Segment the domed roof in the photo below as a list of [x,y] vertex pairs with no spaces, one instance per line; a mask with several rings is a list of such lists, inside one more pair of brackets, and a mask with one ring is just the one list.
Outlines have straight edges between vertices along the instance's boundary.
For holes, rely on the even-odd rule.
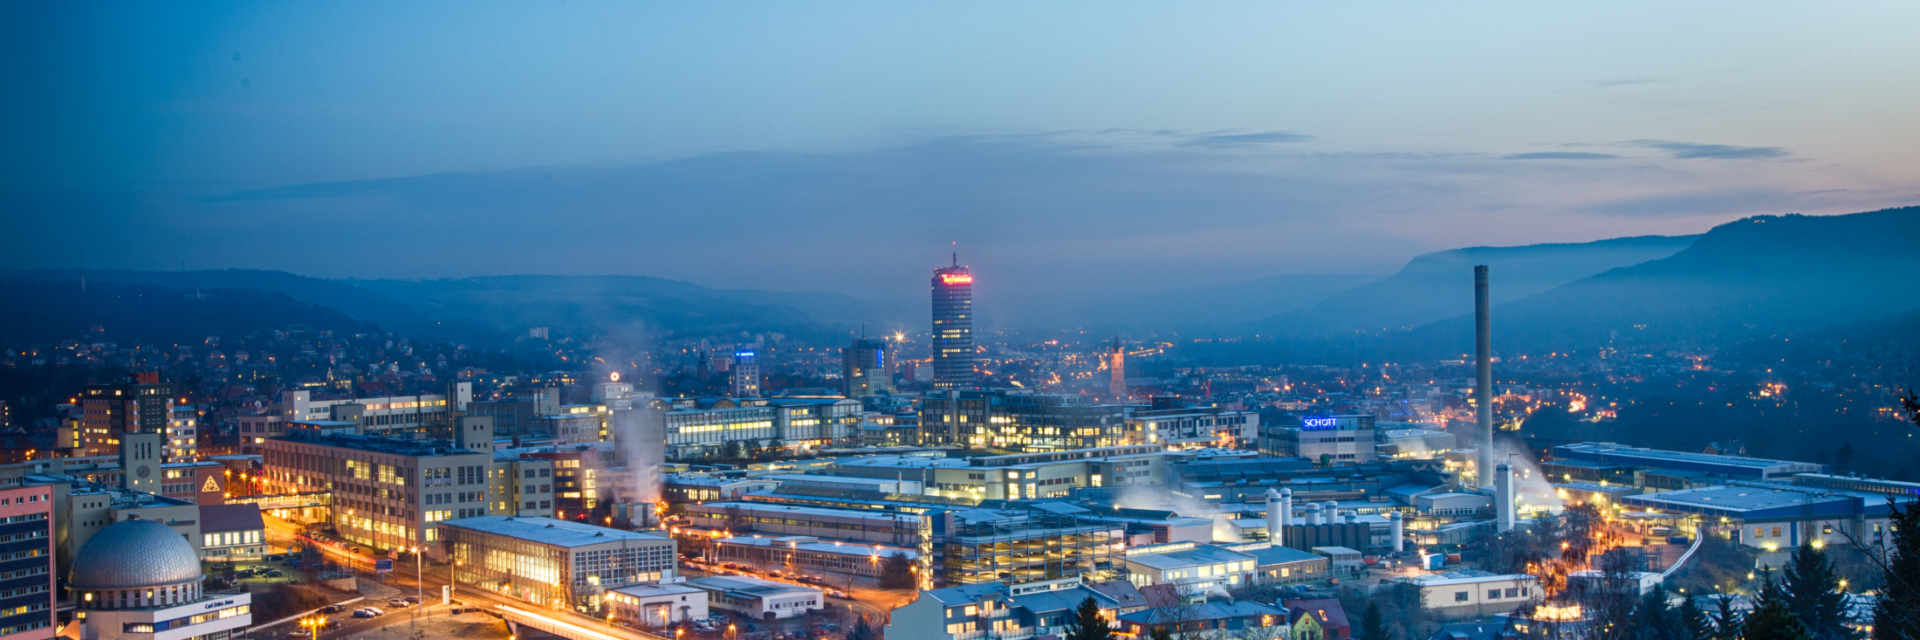
[[77,590],[128,589],[167,586],[204,580],[197,555],[190,543],[178,532],[158,521],[136,519],[117,522],[101,530],[85,543],[74,561],[69,578],[69,587]]

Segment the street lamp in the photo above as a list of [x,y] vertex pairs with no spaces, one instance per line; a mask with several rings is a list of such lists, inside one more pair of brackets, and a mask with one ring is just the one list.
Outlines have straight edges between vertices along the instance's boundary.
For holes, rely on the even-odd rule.
[[412,620],[410,620],[410,628],[416,624],[420,609],[425,607],[424,595],[423,591],[424,585],[424,572],[422,566],[422,561],[421,548],[416,546],[411,549],[412,553],[416,556],[416,598],[415,609]]

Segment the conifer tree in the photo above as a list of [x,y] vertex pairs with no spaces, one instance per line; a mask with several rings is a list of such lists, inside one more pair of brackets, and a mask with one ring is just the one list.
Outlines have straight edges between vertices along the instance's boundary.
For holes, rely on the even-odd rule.
[[1782,598],[1788,610],[1797,616],[1815,640],[1837,640],[1854,638],[1856,634],[1849,625],[1850,598],[1840,587],[1840,578],[1832,560],[1824,550],[1808,544],[1802,544],[1793,554],[1780,582]]

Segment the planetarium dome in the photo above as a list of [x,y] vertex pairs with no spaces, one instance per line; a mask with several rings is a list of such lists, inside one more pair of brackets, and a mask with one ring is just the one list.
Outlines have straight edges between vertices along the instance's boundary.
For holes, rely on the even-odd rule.
[[115,523],[101,530],[85,543],[75,559],[69,575],[68,587],[84,609],[118,609],[176,604],[194,601],[201,597],[204,578],[198,557],[191,544],[180,533],[157,521],[134,519]]

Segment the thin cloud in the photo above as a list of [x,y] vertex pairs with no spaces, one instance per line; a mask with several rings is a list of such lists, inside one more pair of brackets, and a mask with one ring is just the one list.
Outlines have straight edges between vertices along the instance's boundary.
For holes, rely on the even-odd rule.
[[1665,84],[1673,81],[1662,78],[1656,78],[1640,77],[1638,78],[1632,78],[1616,79],[1597,81],[1590,83],[1596,88],[1610,88],[1624,86],[1651,84]]
[[1217,147],[1230,147],[1263,144],[1279,144],[1304,142],[1313,140],[1314,136],[1282,131],[1232,134],[1226,133],[1212,133],[1193,136],[1180,144],[1186,146]]
[[1783,147],[1749,147],[1654,140],[1635,140],[1624,143],[1631,145],[1657,149],[1668,152],[1671,157],[1677,159],[1767,159],[1787,156],[1791,153]]
[[1584,152],[1536,152],[1530,153],[1513,154],[1502,156],[1501,159],[1510,160],[1599,160],[1614,159],[1620,157],[1613,154]]

